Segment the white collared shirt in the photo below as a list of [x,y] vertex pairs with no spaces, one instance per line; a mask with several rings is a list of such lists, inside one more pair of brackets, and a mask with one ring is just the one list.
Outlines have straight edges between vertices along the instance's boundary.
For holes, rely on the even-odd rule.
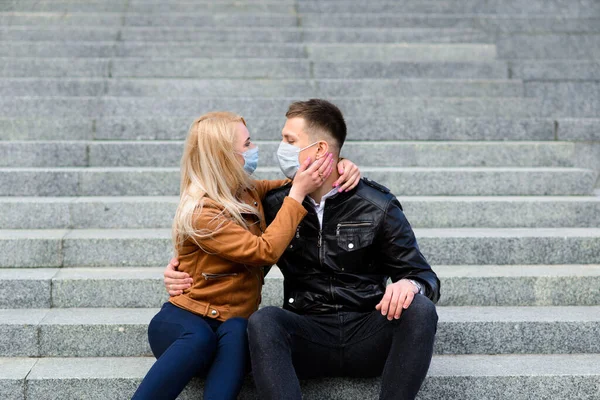
[[327,199],[332,197],[338,193],[338,188],[333,188],[330,192],[326,193],[321,199],[320,203],[316,203],[315,200],[308,196],[312,205],[314,206],[320,224],[320,228],[322,229],[323,221],[323,217],[324,213],[325,203]]

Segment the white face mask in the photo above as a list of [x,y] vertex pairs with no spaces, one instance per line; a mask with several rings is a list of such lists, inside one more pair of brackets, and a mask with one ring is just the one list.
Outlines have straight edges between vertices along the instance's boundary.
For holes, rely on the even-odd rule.
[[300,152],[318,143],[319,142],[315,142],[301,149],[297,147],[282,141],[279,146],[277,151],[277,155],[280,167],[285,176],[290,179],[293,179],[297,172],[300,166],[300,163],[298,157]]

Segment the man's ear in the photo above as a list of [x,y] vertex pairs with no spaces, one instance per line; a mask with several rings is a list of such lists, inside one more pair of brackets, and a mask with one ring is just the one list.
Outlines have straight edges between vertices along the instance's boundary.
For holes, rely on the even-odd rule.
[[322,140],[318,142],[317,147],[317,151],[315,155],[315,159],[319,159],[325,156],[329,151],[329,146],[327,142]]

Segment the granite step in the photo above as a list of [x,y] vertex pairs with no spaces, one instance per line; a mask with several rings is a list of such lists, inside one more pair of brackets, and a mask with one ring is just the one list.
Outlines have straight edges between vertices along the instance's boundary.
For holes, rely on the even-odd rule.
[[330,27],[359,28],[377,28],[381,29],[398,28],[424,28],[422,27],[449,29],[478,29],[490,34],[500,33],[525,32],[533,33],[540,32],[600,32],[600,16],[592,14],[588,15],[576,16],[529,14],[481,14],[417,13],[402,12],[368,13],[352,13],[341,11],[331,13],[301,13],[299,17],[303,27],[308,28]]
[[98,2],[78,1],[60,1],[40,2],[30,0],[15,2],[0,2],[0,10],[7,11],[65,12],[127,12],[150,13],[177,12],[196,12],[201,9],[207,12],[259,12],[290,13],[294,12],[294,4],[288,1],[282,2],[271,1],[257,2],[249,2],[229,1],[218,2],[210,1],[165,3],[161,2],[145,2],[141,3],[121,1]]
[[298,12],[303,13],[309,12],[328,13],[335,13],[342,9],[346,13],[429,13],[462,14],[468,13],[473,14],[498,14],[521,15],[527,14],[540,15],[557,15],[577,17],[582,16],[596,15],[600,14],[600,4],[583,0],[571,1],[572,2],[535,0],[531,1],[517,0],[511,0],[499,2],[491,2],[476,0],[448,1],[439,1],[433,0],[425,1],[413,0],[395,1],[387,0],[364,3],[359,1],[333,0],[325,2],[314,0],[306,0],[298,3]]
[[[466,196],[398,197],[412,226],[416,228],[466,228],[470,227],[491,228],[555,228],[572,227],[591,228],[600,226],[600,196],[523,196],[513,197],[493,196],[489,197],[481,196],[470,197]],[[145,196],[137,197],[0,197],[0,229],[115,229],[170,228],[178,202],[178,197]]]
[[[495,400],[510,398],[516,400],[569,399],[594,400],[597,396],[600,379],[600,354],[576,354],[572,355],[442,355],[434,356],[428,375],[418,396],[417,400],[451,399],[474,400],[484,399]],[[100,399],[129,399],[153,363],[155,358],[0,358],[0,395],[8,400],[21,399],[54,400],[57,396],[64,400],[87,398],[92,392]],[[380,379],[328,378],[301,382],[304,399],[373,399],[379,397]],[[180,400],[197,399],[202,390],[202,381],[195,378],[180,396]],[[243,387],[240,399],[258,399],[249,377]]]
[[[421,250],[431,264],[468,265],[559,264],[600,264],[600,228],[441,228],[416,228],[415,232]],[[0,230],[0,251],[6,256],[0,260],[0,267],[56,267],[163,266],[172,255],[171,229],[89,229],[21,230]]]
[[[489,307],[437,307],[439,319],[434,352],[438,354],[552,354],[600,353],[600,344],[596,339],[600,331],[600,306],[568,307]],[[0,357],[135,357],[152,355],[147,340],[147,325],[158,310],[154,308],[74,308],[56,309],[30,309],[25,313],[18,309],[0,309],[0,330],[5,333],[0,340]]]
[[[212,26],[216,23],[210,21],[200,26],[198,21],[206,19],[207,14],[158,14],[151,16],[137,14],[120,16],[120,20],[125,20],[125,26],[100,25],[96,22],[88,26],[85,18],[75,25],[77,15],[68,14],[74,19],[69,25],[36,23],[34,17],[31,24],[14,25],[15,17],[4,17],[0,12],[0,22],[7,18],[13,21],[0,30],[0,40],[5,41],[11,39],[33,44],[32,40],[39,40],[56,45],[96,44],[101,46],[103,40],[116,40],[114,54],[123,53],[123,45],[139,42],[148,46],[172,43],[181,46],[186,39],[193,39],[199,44],[228,43],[233,42],[255,44],[259,42],[267,44],[300,44],[307,46],[322,43],[336,43],[340,44],[367,43],[375,44],[394,43],[419,43],[423,45],[435,43],[461,50],[460,44],[472,44],[472,49],[477,50],[489,48],[489,46],[475,46],[493,43],[493,36],[481,30],[471,29],[399,28],[382,29],[369,27],[356,29],[341,27],[330,28],[326,26],[306,28],[296,26],[295,17],[291,16],[282,20],[286,27],[274,27],[267,25],[275,23],[267,15],[247,16],[243,22],[239,16],[228,23],[226,17],[224,25]],[[283,37],[269,37],[273,35],[283,34]],[[248,35],[242,37],[242,30],[246,31]],[[47,33],[47,37],[40,36],[42,32]],[[253,18],[259,22],[254,26]],[[248,29],[239,27],[249,25]],[[80,34],[78,40],[73,39]],[[46,19],[48,14],[43,14]]]
[[[15,78],[22,77],[66,77],[75,78],[88,77],[103,78],[122,77],[155,78],[209,78],[226,79],[237,78],[268,79],[331,78],[335,79],[358,78],[395,78],[454,79],[508,79],[508,64],[502,61],[486,62],[324,62],[311,63],[308,59],[253,59],[221,58],[209,59],[195,58],[172,60],[168,58],[116,58],[112,59],[100,58],[50,58],[24,57],[22,58],[0,58],[1,77]],[[150,61],[157,65],[147,71],[142,68],[142,64],[148,67]]]
[[156,79],[56,78],[0,78],[0,96],[104,96],[149,97],[156,96],[173,97],[177,96],[192,97],[200,93],[205,97],[306,97],[372,97],[377,95],[388,97],[517,97],[525,95],[522,82],[518,80],[408,79],[279,79],[260,80],[242,79]]
[[[558,118],[511,118],[507,116],[489,117],[461,117],[437,115],[413,115],[390,117],[357,116],[345,115],[349,134],[347,140],[374,141],[413,140],[426,141],[555,141],[553,140],[582,142],[591,141],[600,141],[600,119]],[[98,117],[83,118],[79,116],[57,118],[53,115],[45,118],[28,115],[21,117],[0,117],[0,140],[32,140],[36,141],[51,140],[73,141],[80,140],[184,140],[193,117],[145,116]],[[254,140],[279,140],[285,117],[281,116],[263,117],[244,115]],[[198,110],[195,115],[200,115],[202,111]]]
[[[9,309],[55,308],[159,308],[168,298],[163,283],[163,267],[121,267],[89,268],[76,267],[72,268],[10,268],[0,269],[0,308]],[[597,289],[600,283],[600,265],[458,265],[450,266],[434,265],[433,267],[441,281],[442,295],[438,305],[458,307],[473,306],[595,306],[600,304],[600,293]],[[266,277],[262,292],[262,306],[281,306],[283,302],[283,277],[277,267],[273,267]]]
[[[576,154],[576,144],[571,142],[450,142],[371,141],[367,142],[347,141],[343,148],[343,156],[353,161],[361,167],[573,167]],[[184,145],[182,141],[0,141],[0,167],[79,167],[83,166],[98,167],[179,167]],[[280,141],[259,141],[253,141],[260,149],[260,165],[266,167],[275,167],[279,165],[276,154]]]
[[[491,196],[524,195],[530,196],[545,195],[592,195],[599,173],[591,169],[550,167],[519,168],[503,167],[480,167],[430,168],[416,167],[412,168],[396,167],[365,167],[360,169],[364,176],[386,185],[394,193],[405,196],[460,195],[486,195]],[[179,168],[171,167],[71,167],[69,168],[0,168],[0,196],[173,196],[179,194]],[[280,179],[282,175],[279,167],[260,167],[256,173],[257,179]]]
[[[181,24],[177,21],[175,26],[154,26],[151,18],[146,26],[129,26],[41,25],[5,25],[0,28],[0,40],[59,42],[65,41],[74,44],[81,42],[108,41],[122,42],[139,41],[151,44],[158,42],[184,42],[192,40],[200,44],[227,43],[231,42],[242,43],[301,43],[307,46],[312,46],[321,43],[335,43],[348,45],[354,43],[370,43],[411,42],[420,43],[424,46],[428,43],[438,43],[445,48],[461,49],[460,44],[471,44],[473,50],[489,48],[493,38],[483,31],[469,30],[422,28],[395,28],[385,29],[369,28],[353,29],[341,27],[333,28],[324,27],[316,28],[302,28],[291,22],[287,27],[252,26],[241,28],[241,24],[234,26],[209,26]],[[154,17],[164,18],[162,14],[158,14]],[[444,34],[448,38],[439,38]],[[198,19],[203,19],[201,14]]]
[[[363,167],[362,175],[388,186],[393,192],[408,196],[453,195],[588,195],[592,193],[598,175],[596,171],[578,168],[485,168],[471,167],[449,168],[411,168]],[[73,168],[0,168],[0,196],[173,196],[179,193],[179,169],[172,167],[114,167],[106,168],[100,167]],[[281,171],[276,167],[260,167],[256,174],[257,179],[281,179]]]
[[[182,116],[190,119],[209,110],[232,110],[244,116],[284,116],[290,103],[299,98],[277,97],[264,98],[260,97],[237,98],[213,97],[89,97],[27,97],[0,97],[0,117],[25,117],[29,118],[33,115],[59,117],[95,117],[118,116],[122,117],[149,116]],[[430,97],[405,98],[401,97],[384,98],[376,97],[331,97],[327,99],[335,104],[347,115],[368,115],[372,117],[409,116],[413,117],[433,114],[449,116],[536,118],[552,116],[553,112],[551,104],[545,104],[541,99],[517,97],[486,97],[482,98]],[[148,68],[143,74],[151,74]],[[140,72],[143,67],[139,63]]]

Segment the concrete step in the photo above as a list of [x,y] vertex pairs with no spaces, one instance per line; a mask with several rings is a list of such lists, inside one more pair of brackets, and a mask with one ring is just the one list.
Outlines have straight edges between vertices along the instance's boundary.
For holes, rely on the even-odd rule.
[[[578,354],[574,355],[446,355],[434,356],[428,375],[418,396],[417,400],[452,399],[474,400],[485,399],[495,400],[509,398],[516,400],[569,399],[579,399],[592,400],[596,398],[600,379],[600,356],[596,354]],[[53,400],[57,397],[65,400],[87,398],[91,392],[103,399],[129,399],[153,363],[155,358],[4,358],[0,359],[0,378],[4,383],[0,390],[3,398]],[[304,398],[308,400],[321,399],[369,399],[378,397],[380,386],[380,378],[370,379],[331,378],[305,381],[301,382]],[[182,400],[197,399],[202,390],[202,381],[195,378],[178,398]],[[249,377],[243,387],[240,400],[258,399]]]
[[600,33],[586,34],[580,34],[565,33],[563,34],[539,34],[535,35],[527,34],[518,34],[502,35],[496,39],[496,43],[498,50],[498,58],[503,59],[552,59],[581,60],[587,61],[600,58]]
[[[0,58],[1,77],[67,77],[74,78],[85,77],[108,78],[117,77],[160,78],[215,78],[219,79],[246,78],[258,79],[275,78],[281,79],[318,78],[346,79],[379,78],[470,79],[507,79],[509,70],[506,62],[372,62],[322,62],[312,63],[306,59],[233,59],[229,58],[209,59],[194,58],[173,60],[169,59],[125,58],[108,59],[104,58]],[[149,61],[156,65],[146,71],[143,66],[150,67]]]
[[[308,56],[311,60],[320,61],[360,61],[367,60],[388,62],[403,61],[442,62],[446,61],[463,62],[477,62],[494,61],[497,57],[495,45],[481,44],[414,44],[410,43],[378,44],[363,44],[364,40],[358,37],[354,40],[361,42],[354,44],[306,44]],[[354,36],[358,36],[356,32],[354,30]]]
[[[244,98],[206,97],[101,97],[55,97],[0,97],[0,117],[26,117],[37,116],[68,117],[145,116],[183,116],[191,120],[204,112],[217,109],[234,111],[244,116],[284,116],[290,103],[298,98],[278,97],[263,98],[253,97]],[[408,116],[437,115],[454,116],[531,118],[552,116],[551,104],[545,104],[541,99],[516,97],[452,98],[445,97],[417,98],[385,98],[377,97],[332,97],[328,99],[338,106],[347,115],[368,115],[372,117]]]
[[[51,308],[143,308],[160,307],[168,298],[163,283],[163,267],[107,267],[103,268],[10,268],[0,269],[0,308],[11,309]],[[597,289],[600,282],[600,265],[463,265],[447,266],[433,265],[434,269],[441,280],[442,296],[438,305],[459,307],[472,306],[592,306],[600,304],[600,293]],[[274,266],[267,276],[262,292],[262,306],[281,306],[283,302],[283,278],[280,271]]]
[[0,12],[0,26],[53,26],[96,27],[153,26],[180,27],[184,26],[205,27],[213,27],[217,28],[246,26],[253,27],[278,27],[285,28],[298,25],[298,17],[290,12],[276,13],[262,11],[234,12],[201,11],[197,9],[192,12],[162,12],[158,13],[132,12],[70,12],[66,14],[62,12],[37,12],[30,9],[25,11],[8,11]]
[[[369,28],[354,29],[341,27],[331,28],[326,26],[317,28],[305,28],[296,26],[296,23],[289,23],[287,27],[252,26],[241,28],[242,23],[232,26],[213,26],[209,23],[203,26],[198,24],[192,25],[175,21],[173,26],[155,26],[152,19],[163,18],[163,14],[157,14],[151,18],[142,18],[142,21],[147,20],[147,26],[131,26],[41,25],[8,25],[0,27],[0,41],[41,41],[58,43],[64,41],[74,44],[81,42],[107,41],[128,42],[146,42],[150,44],[157,42],[187,42],[192,41],[202,44],[227,43],[231,42],[240,43],[302,43],[306,45],[314,45],[320,43],[393,43],[398,42],[439,43],[449,47],[457,46],[456,50],[462,48],[456,44],[465,43],[491,43],[494,38],[481,30],[447,29],[438,29],[425,27],[415,28],[391,28],[387,29]],[[203,14],[197,17],[202,20]],[[188,19],[194,16],[187,15]]]
[[420,28],[427,27],[432,28],[473,29],[482,30],[488,33],[535,32],[600,32],[600,17],[592,14],[575,17],[560,15],[542,15],[538,13],[533,15],[521,14],[482,14],[414,13],[401,12],[395,13],[386,12],[382,13],[349,13],[344,11],[333,13],[300,13],[300,20],[304,28],[332,27],[377,28]]
[[249,2],[229,1],[218,2],[210,1],[165,3],[156,1],[151,3],[145,2],[141,3],[120,1],[99,2],[73,1],[61,1],[39,2],[29,0],[9,3],[0,3],[0,10],[7,11],[65,12],[134,12],[141,13],[184,12],[196,12],[200,9],[209,12],[259,12],[290,13],[294,12],[293,3],[288,1],[282,2],[269,1],[259,2]]
[[[600,228],[476,228],[428,229],[416,228],[415,233],[423,253],[431,264],[467,265],[496,264],[505,265],[516,264],[600,264]],[[170,229],[135,229],[20,230],[0,230],[0,249],[5,256],[0,261],[0,267],[68,267],[141,266],[162,266],[170,259],[172,252]]]
[[424,1],[413,0],[397,1],[386,0],[380,1],[370,1],[367,5],[357,1],[333,0],[325,2],[314,0],[306,0],[298,3],[298,12],[303,13],[309,12],[328,13],[335,13],[342,10],[346,13],[418,13],[475,14],[546,15],[583,16],[596,15],[600,14],[600,4],[583,0],[571,1],[573,2],[535,0],[531,1],[513,0],[498,2],[483,2],[478,0],[448,1],[438,1],[434,0]]
[[[591,228],[600,226],[600,196],[568,196],[556,197],[546,196],[492,197],[436,196],[434,197],[398,197],[412,226],[416,228],[462,228],[473,227],[490,228],[587,227]],[[0,197],[0,229],[111,229],[170,228],[178,202],[178,197],[148,197]]]
[[[361,167],[517,167],[573,167],[576,145],[570,142],[407,142],[372,141],[366,142],[347,141],[343,149],[343,156],[353,161]],[[78,167],[82,166],[101,167],[178,167],[183,151],[184,143],[179,141],[0,141],[0,167]],[[278,163],[276,154],[280,141],[254,141],[260,148],[260,165],[264,167],[277,167]]]
[[[32,12],[28,11],[0,12],[0,25],[5,26],[90,26],[110,27],[153,26],[176,27],[190,26],[219,27],[237,27],[241,26],[286,28],[299,25],[308,32],[314,28],[370,28],[387,30],[398,28],[419,30],[425,28],[446,30],[444,37],[431,37],[432,40],[470,42],[479,38],[489,40],[489,33],[532,32],[600,32],[600,17],[592,15],[576,16],[528,14],[485,14],[411,13],[404,12],[392,13],[349,13],[345,12],[325,13],[303,13],[299,14],[258,12],[201,12],[196,9],[191,12],[163,12],[159,13],[115,12],[70,12],[66,15],[61,12]],[[457,32],[463,31],[464,35]]]
[[[437,115],[400,115],[393,117],[379,117],[365,116],[360,112],[361,117],[345,114],[349,135],[347,140],[376,141],[406,140],[467,141],[552,141],[556,140],[583,141],[600,140],[600,119],[511,118],[506,116],[490,117],[461,117]],[[19,117],[0,117],[0,140],[112,140],[185,140],[192,118],[151,116],[96,117],[84,118],[80,116],[72,116],[59,118],[52,116],[42,118],[30,115]],[[279,140],[284,118],[280,116],[253,117],[245,115],[253,140]]]
[[[591,195],[599,174],[591,169],[550,167],[530,168],[479,168],[475,167],[439,168],[365,167],[361,169],[364,176],[386,185],[397,195],[407,196],[454,195],[486,195],[490,196],[523,195],[533,196],[540,195]],[[150,167],[101,167],[73,168],[0,168],[0,196],[171,196],[179,194],[179,169],[171,167],[154,168]],[[259,179],[280,179],[282,175],[278,167],[260,167],[255,176]]]
[[560,81],[567,80],[596,81],[600,80],[600,71],[597,67],[597,61],[571,60],[511,60],[509,64],[512,78],[530,81]]
[[221,79],[160,79],[52,78],[0,78],[0,96],[137,96],[142,97],[157,96],[173,97],[177,96],[192,97],[200,93],[206,97],[303,97],[307,98],[316,97],[322,98],[346,96],[351,97],[372,97],[376,95],[390,97],[516,97],[524,95],[523,83],[518,80],[466,80],[444,79],[355,79],[351,80],[321,79],[283,79],[279,80]]
[[[230,42],[254,44],[261,42],[267,44],[297,44],[312,45],[320,43],[380,43],[437,43],[450,46],[461,43],[482,44],[493,44],[493,36],[481,30],[473,29],[450,29],[421,27],[413,28],[389,28],[384,30],[377,28],[316,27],[306,28],[296,26],[295,16],[288,16],[282,21],[287,25],[283,27],[268,26],[274,21],[261,15],[244,17],[245,21],[239,21],[240,15],[229,24],[226,17],[224,24],[216,26],[211,21],[201,26],[198,21],[205,19],[206,14],[157,14],[149,16],[136,15],[119,18],[132,20],[124,26],[98,25],[101,19],[89,26],[84,19],[76,24],[54,24],[36,23],[34,17],[31,24],[19,25],[10,22],[1,31],[0,39],[5,42],[10,39],[22,41],[30,45],[34,44],[33,40],[39,40],[53,45],[102,44],[102,40],[118,40],[112,53],[118,55],[123,52],[122,47],[139,42],[149,47],[166,44],[189,45],[185,40],[192,39],[201,45],[208,46],[216,42]],[[244,29],[247,33],[246,37],[242,36],[242,27],[246,24],[251,26]],[[283,37],[269,37],[273,35],[283,34]],[[78,41],[72,39],[81,33]],[[0,12],[0,22],[4,19]],[[258,20],[256,26],[252,19]],[[40,36],[45,32],[47,37]],[[78,18],[70,14],[70,18]],[[47,19],[47,13],[42,16]]]
[[[550,354],[600,353],[600,345],[596,339],[600,331],[600,306],[573,307],[438,307],[439,320],[435,348],[435,354],[511,354],[515,353]],[[0,330],[6,333],[0,339],[0,357],[115,357],[152,356],[147,339],[147,325],[158,310],[154,308],[69,308],[65,309],[29,309],[25,315],[20,309],[0,309]]]

